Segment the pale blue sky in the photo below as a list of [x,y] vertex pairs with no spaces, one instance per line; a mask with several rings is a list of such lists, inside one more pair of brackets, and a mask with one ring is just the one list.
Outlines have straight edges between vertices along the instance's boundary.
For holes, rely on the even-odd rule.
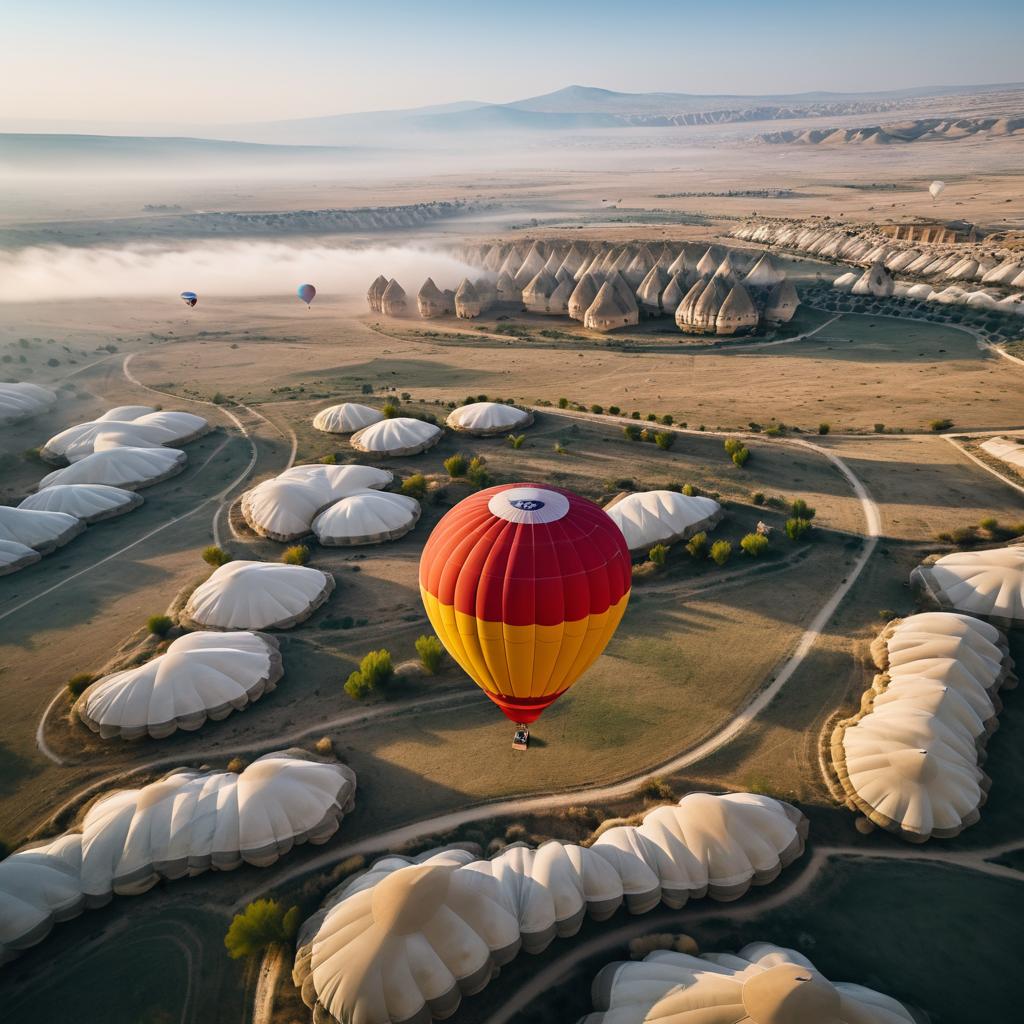
[[862,91],[935,84],[987,83],[1024,80],[1024,3],[1019,0],[886,0],[733,0],[729,2],[678,0],[545,0],[356,3],[349,0],[306,0],[302,3],[227,0],[107,0],[94,5],[78,0],[2,0],[2,118],[212,122],[278,119],[472,99],[503,102],[577,83],[620,90],[758,94],[817,90]]

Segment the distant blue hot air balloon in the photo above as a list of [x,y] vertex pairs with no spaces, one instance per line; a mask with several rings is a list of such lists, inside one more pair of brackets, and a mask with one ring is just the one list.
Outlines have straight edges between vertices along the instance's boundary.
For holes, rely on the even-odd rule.
[[311,284],[306,283],[299,285],[297,291],[297,296],[309,306],[315,297],[316,293],[316,288]]
[[198,298],[196,293],[192,291],[184,291],[180,293],[180,297],[191,309],[197,304]]

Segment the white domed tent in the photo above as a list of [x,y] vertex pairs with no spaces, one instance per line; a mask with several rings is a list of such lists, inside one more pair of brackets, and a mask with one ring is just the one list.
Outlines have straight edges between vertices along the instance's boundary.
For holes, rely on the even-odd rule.
[[670,908],[681,907],[691,895],[733,899],[751,885],[769,881],[802,852],[806,823],[796,809],[769,798],[747,794],[690,794],[678,806],[658,808],[646,815],[642,826],[610,829],[588,848],[552,841],[534,849],[515,843],[490,860],[477,860],[464,849],[448,849],[411,858],[390,855],[330,893],[324,907],[300,928],[293,978],[319,1023],[371,1020],[383,1024],[448,1017],[459,1007],[462,996],[482,990],[500,966],[512,960],[520,949],[539,954],[555,937],[576,935],[587,913],[598,922],[610,918],[624,901],[633,913],[649,912],[662,898]]
[[582,1018],[579,1024],[783,1024],[917,1024],[918,1018],[896,1000],[858,984],[829,981],[799,952],[765,943],[752,943],[735,954],[692,955],[668,950],[655,950],[639,961],[610,963],[598,973],[591,988],[595,1012]]
[[428,449],[439,442],[443,432],[440,427],[424,421],[406,417],[397,417],[380,421],[353,434],[350,441],[353,447],[363,452],[392,457],[415,455]]
[[67,543],[84,530],[85,524],[74,516],[61,512],[41,511],[0,505],[0,539],[34,549],[42,554],[46,554]]
[[262,482],[244,493],[240,499],[239,508],[248,526],[259,535],[284,544],[309,534],[313,519],[331,499],[323,493],[322,488],[297,479],[283,479],[279,477]]
[[971,616],[940,612],[915,615],[890,623],[871,647],[880,670],[857,715],[836,725],[831,738],[831,759],[846,807],[862,814],[868,821],[913,842],[952,837],[979,819],[979,811],[989,785],[979,766],[979,751],[993,728],[998,710],[996,691],[1012,682],[1012,664],[1005,641],[996,628]]
[[55,484],[27,497],[19,504],[19,508],[43,511],[67,513],[87,524],[121,516],[143,505],[144,498],[135,492],[121,488],[98,484]]
[[451,310],[445,295],[437,286],[432,278],[428,277],[417,294],[417,304],[419,315],[423,318],[436,318],[448,314]]
[[57,395],[52,391],[41,386],[25,382],[7,383],[0,382],[0,423],[13,422],[49,411],[57,404]]
[[496,282],[496,300],[503,305],[522,307],[522,291],[518,286],[512,276],[506,273],[500,273]]
[[23,568],[40,560],[42,556],[38,551],[20,542],[0,538],[0,576],[11,574]]
[[961,612],[982,618],[998,626],[1012,628],[1024,624],[1024,545],[996,549],[956,552],[917,567],[911,574],[911,584],[920,588],[925,598],[940,609]]
[[749,288],[758,288],[769,289],[786,279],[785,273],[778,269],[773,259],[769,253],[763,253],[743,279],[744,285]]
[[799,294],[792,281],[786,279],[773,287],[768,293],[765,302],[763,316],[766,323],[772,325],[787,323],[792,320],[800,304]]
[[153,424],[147,426],[136,422],[105,420],[101,419],[75,425],[51,437],[40,449],[40,457],[53,464],[76,463],[94,452],[96,439],[101,435],[117,432],[121,447],[157,447],[171,444],[174,440],[173,431],[162,426]]
[[622,532],[631,552],[645,552],[658,543],[670,544],[700,532],[714,529],[722,519],[723,513],[720,504],[712,499],[701,496],[690,496],[667,490],[655,490],[630,494],[606,506],[606,511]]
[[569,298],[567,307],[569,317],[578,321],[583,321],[586,313],[596,298],[601,283],[594,274],[588,272],[581,277]]
[[111,423],[108,429],[98,431],[93,440],[93,452],[99,452],[121,447],[152,448],[164,447],[160,441],[150,440],[140,434],[141,429],[132,424],[119,424]]
[[166,651],[143,665],[103,677],[89,686],[78,699],[74,709],[84,724],[105,739],[116,737],[132,740],[148,736],[159,740],[179,730],[193,731],[203,725],[207,719],[220,720],[258,700],[264,693],[272,691],[284,672],[276,638],[262,634],[241,631],[226,633],[190,633],[172,642]]
[[280,473],[276,479],[288,481],[300,481],[320,488],[328,501],[335,501],[359,490],[384,488],[393,481],[394,475],[391,471],[379,468],[354,464],[338,465],[305,464],[292,467]]
[[551,309],[551,297],[559,284],[553,274],[543,269],[526,284],[522,291],[522,300],[526,311],[539,314],[548,314],[559,311]]
[[342,434],[352,433],[383,419],[383,413],[376,409],[357,403],[343,403],[323,409],[316,415],[313,421],[314,428],[324,432]]
[[504,403],[484,401],[467,404],[452,411],[446,421],[450,428],[457,431],[483,437],[505,434],[512,430],[526,428],[533,423],[533,414],[528,410]]
[[1024,443],[1018,443],[1018,439],[1013,439],[997,436],[983,442],[980,446],[987,454],[1014,467],[1019,471],[1024,471]]
[[243,863],[267,867],[300,843],[325,843],[337,830],[343,817],[354,808],[356,774],[345,765],[317,761],[298,749],[264,754],[238,774],[223,771],[199,772],[181,768],[140,789],[116,790],[96,801],[86,813],[80,832],[68,833],[48,845],[16,851],[0,863],[0,960],[9,959],[44,938],[54,922],[69,919],[86,907],[104,906],[114,895],[140,895],[162,880],[196,875],[208,870],[233,870]]
[[343,498],[323,511],[313,520],[312,529],[321,544],[329,546],[354,546],[380,543],[398,539],[414,528],[421,514],[419,502],[405,495],[367,489]]
[[312,567],[240,560],[230,562],[216,569],[211,576],[192,593],[181,615],[183,624],[199,629],[242,630],[287,629],[305,620],[328,599],[335,585],[333,576]]
[[639,285],[636,293],[639,306],[648,316],[660,316],[663,311],[662,296],[670,280],[670,274],[659,264],[655,264],[649,271]]
[[135,427],[157,427],[170,432],[172,444],[185,444],[201,436],[211,429],[207,420],[200,416],[180,411],[162,410],[143,415],[131,421]]
[[621,327],[634,325],[639,322],[638,308],[634,300],[630,309],[623,301],[620,292],[616,287],[616,281],[606,280],[600,287],[594,301],[585,312],[583,322],[587,329],[603,332],[607,332]]
[[132,422],[144,416],[157,412],[156,408],[148,406],[136,405],[126,405],[111,408],[95,419],[102,421]]
[[760,321],[760,316],[750,294],[742,284],[736,284],[731,289],[718,311],[715,321],[715,333],[720,336],[728,336],[756,331]]
[[132,490],[152,486],[177,474],[185,468],[187,456],[184,451],[171,448],[145,448],[121,447],[93,453],[66,467],[50,473],[41,480],[38,487],[42,489],[59,484],[100,484]]

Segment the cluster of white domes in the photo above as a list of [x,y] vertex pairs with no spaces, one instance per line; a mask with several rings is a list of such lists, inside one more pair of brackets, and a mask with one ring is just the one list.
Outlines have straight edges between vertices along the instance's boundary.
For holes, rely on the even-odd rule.
[[46,937],[54,923],[76,917],[84,908],[105,905],[113,895],[140,895],[162,880],[194,876],[209,870],[232,870],[243,863],[266,867],[300,843],[324,843],[336,832],[344,815],[354,808],[356,774],[345,765],[316,761],[296,749],[261,756],[241,772],[178,770],[142,788],[116,790],[96,801],[87,811],[79,832],[68,833],[44,845],[19,850],[0,862],[0,964]]
[[182,623],[195,629],[244,630],[288,629],[305,620],[328,599],[335,586],[335,580],[331,574],[306,566],[239,560],[218,567],[204,583],[200,584],[190,596],[181,614]]
[[318,1022],[374,1021],[378,1024],[447,1017],[457,1009],[462,997],[484,988],[500,966],[512,960],[521,949],[538,954],[557,936],[575,936],[587,915],[598,921],[609,919],[623,903],[633,914],[650,911],[661,902],[678,909],[692,897],[737,898],[753,884],[766,884],[802,852],[806,823],[798,811],[783,802],[749,794],[690,794],[676,806],[658,807],[646,815],[642,825],[610,828],[588,848],[552,840],[536,849],[515,843],[490,860],[480,860],[464,849],[452,848],[412,858],[391,855],[342,885],[301,928],[293,977]]
[[504,403],[487,401],[481,401],[463,405],[451,412],[447,418],[447,426],[456,431],[482,437],[500,435],[516,429],[524,429],[533,423],[533,414],[528,410]]
[[836,726],[831,739],[831,758],[846,804],[870,822],[914,842],[951,837],[978,820],[989,782],[979,767],[979,753],[994,726],[999,708],[997,691],[1012,680],[1012,665],[1004,638],[994,626],[967,615],[933,611],[890,622],[871,648],[881,673],[864,696],[860,713]]
[[8,383],[0,382],[0,423],[10,423],[44,413],[55,407],[57,400],[57,395],[49,389],[38,385],[26,382],[16,382]]
[[178,449],[162,447],[115,447],[94,452],[67,466],[47,474],[39,483],[39,489],[66,484],[98,484],[130,490],[139,489],[155,485],[183,471],[187,461],[187,453]]
[[302,465],[291,468],[243,493],[240,502],[240,510],[247,524],[259,535],[284,543],[298,539],[311,533],[314,519],[334,502],[365,490],[384,488],[394,479],[391,471],[360,465]]
[[39,552],[29,546],[17,541],[0,538],[0,576],[13,573],[40,560],[42,556]]
[[924,563],[911,573],[911,584],[920,590],[924,598],[936,607],[982,618],[1002,628],[1013,628],[1024,624],[1024,544],[997,549],[956,552]]
[[40,554],[47,554],[69,542],[85,528],[85,524],[74,516],[61,512],[41,511],[0,505],[0,540],[34,550]]
[[427,450],[439,442],[443,434],[442,429],[434,424],[409,417],[395,417],[374,423],[354,433],[350,439],[350,444],[359,451],[380,456],[395,457],[415,455]]
[[41,458],[56,464],[75,463],[99,451],[125,447],[135,448],[172,447],[188,443],[209,430],[209,423],[202,417],[181,411],[161,411],[145,406],[123,406],[110,410],[95,420],[72,426],[51,437],[40,449]]
[[1024,438],[1017,438],[1009,439],[1005,437],[998,436],[985,441],[980,445],[981,449],[991,456],[1004,462],[1020,471],[1024,471]]
[[350,434],[382,420],[385,416],[379,410],[357,403],[342,403],[326,408],[315,415],[313,422],[314,428],[323,432],[341,434]]
[[19,508],[41,511],[59,512],[71,515],[88,524],[120,516],[137,508],[143,504],[143,497],[134,491],[103,484],[53,484],[20,501]]
[[611,963],[599,972],[592,985],[594,1012],[582,1018],[580,1024],[792,1024],[916,1024],[918,1017],[899,1001],[858,984],[828,981],[799,951],[757,941],[736,952],[696,955],[660,949],[647,954],[643,960]]
[[272,636],[246,631],[223,633],[190,633],[172,642],[164,653],[139,666],[109,675],[91,684],[76,701],[75,711],[82,722],[105,739],[115,737],[131,740],[144,737],[163,738],[180,729],[191,731],[200,728],[207,719],[218,720],[246,707],[274,688],[284,671],[277,641]]
[[710,498],[665,490],[631,493],[606,506],[606,511],[622,532],[631,552],[647,551],[657,543],[670,544],[681,539],[685,539],[699,532],[711,530],[721,521],[723,513],[719,503]]
[[[673,316],[683,332],[729,335],[755,330],[763,323],[786,323],[792,318],[800,301],[793,286],[767,256],[762,257],[742,279],[738,269],[739,253],[724,256],[711,248],[702,254],[686,247],[565,243],[535,241],[524,254],[515,246],[470,247],[460,256],[486,273],[475,282],[465,279],[454,294],[441,293],[429,278],[418,295],[419,315],[433,318],[453,311],[462,318],[473,318],[493,307],[511,307],[542,315],[567,316],[580,321],[589,329],[604,332],[639,323],[640,316]],[[371,285],[367,298],[372,311],[405,316],[410,310],[403,294],[399,306],[383,301],[380,277]]]

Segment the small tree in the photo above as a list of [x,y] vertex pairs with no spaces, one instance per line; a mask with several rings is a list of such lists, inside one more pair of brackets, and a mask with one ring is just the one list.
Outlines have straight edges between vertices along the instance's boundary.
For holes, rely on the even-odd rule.
[[287,548],[283,553],[281,559],[283,563],[290,565],[305,565],[309,560],[311,553],[309,547],[305,545],[295,545]]
[[790,506],[790,513],[793,518],[809,520],[813,519],[816,514],[816,509],[808,505],[804,499],[795,499]]
[[639,441],[641,432],[640,428],[633,424],[629,424],[623,427],[623,434],[626,439],[632,442]]
[[758,557],[766,551],[769,545],[768,537],[757,533],[749,533],[741,539],[740,544],[741,549],[748,555],[752,557]]
[[875,433],[885,433],[885,423],[874,423],[873,428]]
[[704,557],[706,553],[708,541],[706,532],[700,532],[693,535],[688,541],[686,545],[687,552],[695,559],[700,559]]
[[350,674],[344,685],[345,692],[354,699],[360,700],[369,695],[371,688],[368,682],[357,669]]
[[979,523],[980,528],[990,533],[994,532],[998,526],[998,520],[994,517],[988,516],[981,519]]
[[91,673],[78,673],[70,678],[67,682],[67,690],[72,699],[76,699],[96,680],[97,676]]
[[731,543],[725,540],[718,540],[712,546],[710,552],[710,556],[715,563],[720,566],[724,566],[730,558],[732,549]]
[[616,405],[609,405],[608,410],[609,414],[616,416],[620,414],[621,408]]
[[438,638],[433,635],[421,635],[415,642],[415,648],[420,659],[421,665],[428,674],[432,675],[436,674],[440,667],[444,656],[444,649]]
[[675,441],[675,434],[668,432],[657,432],[654,436],[654,440],[659,449],[664,450],[669,450],[673,445]]
[[752,496],[752,501],[754,505],[759,506],[763,506],[766,501],[766,495],[762,492],[755,492]]
[[744,447],[744,443],[740,438],[732,437],[728,437],[723,441],[725,452],[731,456],[737,451]]
[[590,407],[590,411],[595,414],[599,414],[599,415],[604,413],[604,408],[599,404],[592,404]]
[[455,454],[444,460],[443,465],[446,471],[452,479],[463,477],[466,473],[468,461],[464,455],[460,454]]
[[788,538],[793,541],[799,540],[806,536],[810,530],[812,525],[810,519],[794,517],[787,520],[785,524],[785,530]]
[[390,652],[386,648],[369,652],[362,659],[359,669],[352,672],[345,683],[345,690],[356,699],[360,699],[373,691],[386,685],[394,675],[394,670]]
[[425,476],[421,473],[416,473],[411,475],[403,481],[400,489],[402,494],[422,501],[425,497],[427,492],[427,481]]
[[214,545],[205,548],[202,552],[202,559],[208,564],[214,567],[219,567],[225,564],[231,560],[231,556],[221,548]]
[[558,406],[560,409],[564,409],[568,408],[569,404],[569,400],[564,397],[558,398]]
[[147,629],[150,634],[163,638],[167,636],[174,624],[172,619],[166,615],[153,615],[148,618],[146,624]]
[[745,447],[741,447],[731,453],[731,458],[733,462],[738,468],[742,468],[748,460],[750,456],[750,450]]
[[674,417],[670,414],[666,414],[661,417],[661,423],[664,425],[669,426],[673,425],[674,421]]
[[821,422],[818,426],[818,435],[827,435],[830,430],[830,424],[827,422]]
[[395,418],[399,412],[399,408],[394,400],[390,400],[385,403],[382,409],[382,415],[386,418]]
[[280,900],[260,899],[250,903],[243,912],[234,917],[224,939],[224,944],[232,960],[257,955],[273,945],[284,943],[291,940],[297,932],[300,914],[299,908],[295,905],[286,911]]
[[685,483],[681,489],[681,493],[686,496],[694,496],[697,492],[693,485],[689,483]]
[[511,433],[508,437],[508,441],[513,449],[518,450],[522,448],[526,435],[524,434],[515,435]]
[[665,544],[659,543],[651,548],[648,553],[649,560],[658,568],[663,568],[666,563],[669,549]]
[[487,486],[492,482],[485,458],[482,456],[476,455],[470,461],[466,473],[467,477],[472,484],[478,488]]

